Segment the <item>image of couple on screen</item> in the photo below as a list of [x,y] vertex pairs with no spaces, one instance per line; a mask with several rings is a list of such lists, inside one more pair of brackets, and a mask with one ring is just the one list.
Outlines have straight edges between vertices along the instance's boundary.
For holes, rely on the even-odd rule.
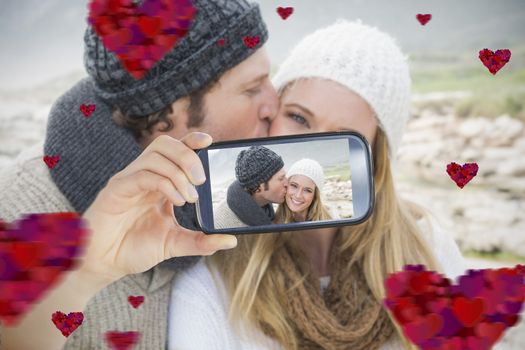
[[[214,225],[216,229],[289,223],[307,221],[330,220],[333,216],[322,202],[322,194],[325,178],[323,167],[316,160],[304,158],[292,164],[286,172],[283,158],[265,146],[253,146],[240,152],[236,160],[235,169],[235,181],[229,185],[225,198],[214,211]],[[277,210],[273,205],[277,204]]]

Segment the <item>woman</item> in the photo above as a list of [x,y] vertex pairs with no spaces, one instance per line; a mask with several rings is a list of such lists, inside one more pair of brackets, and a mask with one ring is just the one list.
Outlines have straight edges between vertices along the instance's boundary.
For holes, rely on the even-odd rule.
[[291,166],[286,175],[288,180],[287,192],[285,196],[285,202],[278,207],[274,221],[277,223],[285,223],[307,221],[329,220],[331,217],[328,211],[321,201],[321,194],[324,183],[324,174],[322,166],[315,160],[305,158],[296,162]]
[[[354,130],[364,135],[372,146],[376,205],[372,215],[365,223],[328,230],[311,230],[299,232],[238,236],[238,247],[230,251],[218,252],[181,274],[173,285],[170,308],[169,349],[337,349],[370,350],[413,349],[382,304],[385,294],[384,281],[388,274],[402,270],[404,265],[419,263],[453,278],[463,273],[463,260],[455,242],[444,233],[433,230],[421,209],[399,198],[395,190],[391,168],[409,112],[410,80],[406,59],[392,38],[376,29],[357,23],[341,21],[331,26],[317,31],[303,39],[293,50],[281,66],[273,81],[280,94],[281,108],[271,127],[270,135],[279,135],[348,130]],[[321,276],[329,276],[329,284],[323,293],[319,285]]]

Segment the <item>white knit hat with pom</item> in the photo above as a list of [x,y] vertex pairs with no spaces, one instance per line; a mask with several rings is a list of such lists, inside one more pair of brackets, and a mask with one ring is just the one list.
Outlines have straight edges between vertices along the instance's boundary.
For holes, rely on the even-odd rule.
[[303,175],[309,178],[314,182],[318,189],[322,192],[325,180],[324,173],[322,166],[316,161],[312,159],[304,158],[292,164],[286,175],[288,179],[289,178],[294,175]]
[[272,82],[277,90],[284,88],[287,84],[301,78],[325,78],[336,82],[348,88],[366,100],[377,116],[380,127],[387,135],[391,160],[394,159],[409,115],[411,81],[406,57],[402,53],[396,42],[392,37],[376,28],[365,25],[360,21],[351,22],[344,20],[338,20],[335,24],[318,30],[308,35],[295,46],[281,65]]

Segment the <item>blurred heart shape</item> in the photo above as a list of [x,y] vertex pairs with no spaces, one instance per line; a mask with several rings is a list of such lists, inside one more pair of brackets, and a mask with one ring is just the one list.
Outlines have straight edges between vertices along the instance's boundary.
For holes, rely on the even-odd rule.
[[[403,270],[389,275],[384,282],[386,293],[384,304],[401,327],[406,337],[421,349],[472,349],[477,350],[490,349],[502,336],[507,329],[518,323],[525,298],[525,276],[522,265],[512,268],[468,270],[466,274],[458,278],[458,284],[453,285],[450,280],[434,271],[426,271],[422,265],[405,265]],[[486,296],[492,296],[496,300],[486,300]],[[494,307],[487,307],[491,303],[496,303]],[[399,285],[404,283],[405,289]]]
[[106,49],[116,54],[125,69],[137,80],[142,79],[152,67],[168,53],[188,32],[196,12],[191,0],[144,0],[141,6],[131,0],[91,0],[89,7],[88,22],[100,38]]
[[118,350],[129,350],[139,341],[140,337],[140,333],[135,331],[127,331],[123,332],[115,331],[109,331],[105,333],[105,338],[107,343],[111,349]]
[[73,268],[77,262],[77,258],[82,252],[86,242],[87,230],[84,223],[76,213],[60,213],[31,214],[11,224],[2,222],[0,226],[0,318],[6,326],[15,326],[19,320],[43,294],[59,281],[63,273]]
[[132,306],[132,307],[136,309],[142,304],[144,300],[144,296],[128,296],[128,301]]
[[420,24],[424,26],[425,25],[431,20],[432,16],[431,14],[417,14],[416,17]]
[[294,8],[292,7],[278,7],[276,11],[277,11],[278,15],[284,20],[286,20],[289,16],[293,14],[294,10]]

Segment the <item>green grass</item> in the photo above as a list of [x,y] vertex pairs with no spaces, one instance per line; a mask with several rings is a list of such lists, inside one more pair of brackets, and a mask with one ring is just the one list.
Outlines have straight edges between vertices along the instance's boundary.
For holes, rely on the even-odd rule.
[[525,263],[525,257],[514,254],[513,253],[497,251],[498,252],[482,252],[470,250],[462,253],[465,257],[477,258],[501,262],[520,263],[522,264]]
[[[465,68],[457,67],[435,70],[420,70],[412,73],[413,81],[413,91],[417,93],[426,93],[436,91],[470,91],[472,95],[463,99],[450,102],[459,117],[481,116],[490,118],[494,118],[504,114],[525,121],[525,68],[506,71],[504,66],[494,77],[484,66]],[[430,107],[435,107],[436,102],[429,102]],[[438,102],[441,106],[444,102]]]
[[341,166],[336,166],[328,167],[324,169],[325,177],[332,176],[338,176],[339,181],[346,181],[350,180],[350,173],[348,168],[345,164]]

